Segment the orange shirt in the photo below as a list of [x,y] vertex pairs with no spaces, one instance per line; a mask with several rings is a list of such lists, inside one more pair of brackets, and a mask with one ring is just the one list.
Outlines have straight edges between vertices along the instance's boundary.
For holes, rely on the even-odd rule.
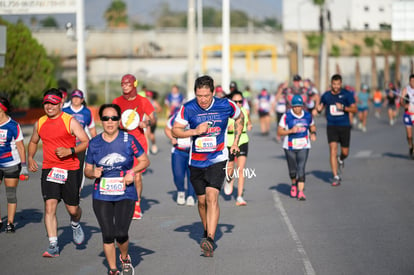
[[[139,115],[141,122],[145,114],[149,116],[149,115],[154,112],[154,107],[148,99],[141,96],[138,94],[134,100],[127,100],[122,96],[115,98],[112,103],[120,106],[122,113],[129,109],[135,110]],[[138,141],[144,149],[146,153],[148,149],[147,142],[143,129],[139,127],[128,131],[128,133],[132,134]],[[121,123],[121,127],[123,127],[122,122]]]
[[79,161],[76,155],[71,155],[64,158],[60,158],[55,154],[55,150],[59,147],[71,148],[76,146],[76,137],[70,133],[70,122],[73,117],[66,113],[63,112],[57,119],[51,119],[45,115],[38,120],[38,132],[43,144],[43,164],[42,169],[49,169],[55,167],[70,170],[75,170],[79,169]]

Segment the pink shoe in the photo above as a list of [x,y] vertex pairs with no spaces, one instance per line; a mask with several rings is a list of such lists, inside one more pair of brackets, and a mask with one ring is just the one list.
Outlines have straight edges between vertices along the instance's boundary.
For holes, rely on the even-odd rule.
[[297,187],[296,185],[292,185],[291,187],[290,194],[292,198],[298,197],[297,196]]
[[306,201],[306,197],[304,193],[302,192],[304,191],[299,191],[298,196],[298,200],[304,201],[305,199]]

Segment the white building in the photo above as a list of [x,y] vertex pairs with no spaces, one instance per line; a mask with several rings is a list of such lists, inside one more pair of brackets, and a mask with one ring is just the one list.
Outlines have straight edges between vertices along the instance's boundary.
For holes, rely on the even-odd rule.
[[[330,25],[332,30],[380,30],[381,24],[391,25],[392,21],[392,3],[399,0],[325,0],[325,8],[329,11],[331,24],[326,23],[325,27],[328,31]],[[299,30],[308,31],[317,31],[320,29],[319,24],[319,7],[313,4],[313,0],[283,0],[282,11],[283,31],[295,31]],[[325,15],[329,14],[326,11]]]

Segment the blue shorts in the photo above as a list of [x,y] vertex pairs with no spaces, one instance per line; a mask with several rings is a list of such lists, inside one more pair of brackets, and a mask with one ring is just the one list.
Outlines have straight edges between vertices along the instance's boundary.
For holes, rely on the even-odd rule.
[[358,112],[368,111],[366,110],[368,110],[368,106],[364,106],[366,107],[358,107]]

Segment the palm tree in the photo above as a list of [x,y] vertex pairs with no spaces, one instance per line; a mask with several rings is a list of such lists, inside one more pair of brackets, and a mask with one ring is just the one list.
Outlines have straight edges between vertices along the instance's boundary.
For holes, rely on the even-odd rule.
[[339,65],[338,60],[337,58],[341,56],[341,50],[339,46],[334,44],[333,43],[331,50],[331,56],[332,56],[336,59],[335,66],[335,73],[337,74],[341,74],[341,70]]
[[359,57],[361,53],[361,47],[362,46],[354,44],[356,45],[353,45],[352,54],[356,59],[355,66],[355,90],[359,90],[361,86],[361,75],[359,61]]
[[314,67],[313,72],[314,70],[314,76],[313,76],[315,84],[316,87],[320,88],[320,74],[319,67],[320,69],[319,58],[319,51],[323,38],[321,35],[315,34],[308,34],[310,35],[306,35],[307,42],[308,44],[308,48],[314,58]]
[[393,41],[390,39],[380,39],[381,44],[381,51],[383,52],[384,56],[384,80],[386,86],[390,81],[390,75],[389,56],[392,51]]
[[371,87],[372,89],[376,89],[378,86],[377,70],[376,61],[376,56],[375,52],[376,40],[375,36],[366,36],[364,39],[365,46],[370,49],[371,63]]
[[411,43],[407,43],[405,44],[404,45],[404,54],[408,56],[410,61],[410,68],[409,75],[414,74],[414,62],[412,58],[414,55],[414,45]]
[[395,62],[395,77],[394,84],[395,82],[397,86],[400,87],[401,83],[400,67],[401,61],[401,52],[403,49],[403,43],[399,41],[393,43],[394,47],[393,47]]
[[104,16],[107,22],[108,27],[111,28],[127,28],[128,26],[128,22],[127,7],[124,1],[120,0],[113,0],[112,2],[105,12]]

